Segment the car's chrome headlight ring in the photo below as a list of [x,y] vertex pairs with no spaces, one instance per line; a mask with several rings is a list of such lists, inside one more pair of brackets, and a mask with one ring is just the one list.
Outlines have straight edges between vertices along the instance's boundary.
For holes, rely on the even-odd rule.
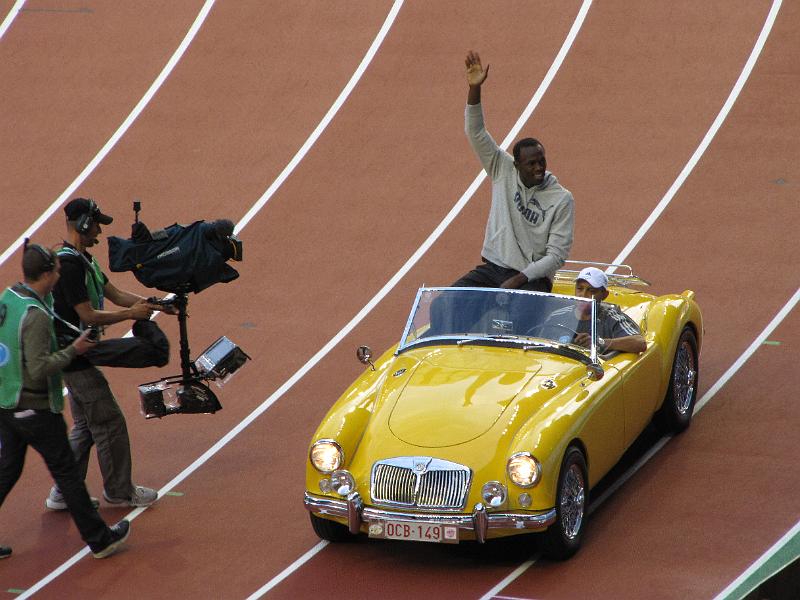
[[538,484],[541,479],[542,469],[539,461],[528,452],[520,452],[514,454],[508,459],[507,466],[507,472],[510,479],[514,484],[524,488],[529,488]]
[[505,486],[500,481],[488,481],[482,488],[482,497],[486,505],[492,508],[496,508],[504,504],[507,498],[507,494]]
[[355,490],[355,481],[353,476],[348,470],[336,470],[331,475],[330,480],[332,489],[341,496],[346,497],[353,491]]
[[312,464],[319,472],[328,474],[340,468],[344,463],[344,453],[340,445],[335,441],[331,439],[320,439],[313,444],[309,453],[309,457]]

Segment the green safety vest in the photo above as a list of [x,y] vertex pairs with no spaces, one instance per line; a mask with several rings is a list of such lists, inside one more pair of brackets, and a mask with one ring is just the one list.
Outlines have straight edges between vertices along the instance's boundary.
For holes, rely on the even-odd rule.
[[[21,345],[22,323],[29,310],[39,309],[46,313],[52,322],[53,315],[43,307],[37,299],[20,295],[8,287],[0,297],[0,408],[14,409],[18,406],[23,385],[23,356]],[[63,408],[62,381],[60,372],[48,377],[48,390],[50,398],[50,410],[55,413],[60,413]],[[54,329],[51,324],[51,352],[58,350]]]
[[103,281],[103,274],[101,268],[93,256],[91,262],[82,254],[73,248],[69,247],[63,247],[57,251],[58,257],[67,256],[72,256],[77,257],[82,260],[85,268],[85,283],[90,302],[93,309],[102,311],[104,302]]

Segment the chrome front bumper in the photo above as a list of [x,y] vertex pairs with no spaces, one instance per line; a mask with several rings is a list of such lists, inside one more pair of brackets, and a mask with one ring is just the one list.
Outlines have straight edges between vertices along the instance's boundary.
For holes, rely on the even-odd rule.
[[346,519],[351,533],[356,534],[360,531],[362,525],[374,522],[393,521],[453,525],[460,529],[474,532],[477,541],[483,543],[487,538],[487,534],[490,529],[517,529],[540,530],[547,528],[556,520],[556,509],[535,513],[516,513],[512,512],[488,513],[482,503],[475,504],[472,514],[425,513],[414,513],[391,510],[384,510],[372,507],[364,507],[363,502],[358,492],[353,492],[345,499],[337,499],[304,493],[304,504],[307,511]]

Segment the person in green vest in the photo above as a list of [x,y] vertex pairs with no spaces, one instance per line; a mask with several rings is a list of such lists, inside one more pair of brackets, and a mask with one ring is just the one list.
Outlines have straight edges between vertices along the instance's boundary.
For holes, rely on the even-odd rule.
[[[22,262],[24,281],[6,289],[0,297],[0,507],[21,475],[28,445],[32,447],[41,455],[63,495],[67,507],[82,537],[96,558],[104,558],[116,552],[129,535],[130,523],[123,519],[111,528],[106,524],[91,501],[68,440],[66,424],[62,415],[63,403],[61,369],[92,347],[89,331],[84,332],[67,347],[58,351],[53,322],[57,318],[53,311],[51,292],[59,279],[59,259],[53,251],[36,244],[28,244],[26,239]],[[3,547],[0,553],[4,558],[11,554],[11,548]]]

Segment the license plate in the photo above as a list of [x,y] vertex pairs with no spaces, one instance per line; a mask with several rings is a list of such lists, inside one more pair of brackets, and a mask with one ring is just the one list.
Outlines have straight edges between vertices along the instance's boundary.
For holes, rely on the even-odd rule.
[[450,525],[391,521],[382,521],[369,524],[368,533],[369,537],[375,538],[440,543],[458,543],[458,527]]

